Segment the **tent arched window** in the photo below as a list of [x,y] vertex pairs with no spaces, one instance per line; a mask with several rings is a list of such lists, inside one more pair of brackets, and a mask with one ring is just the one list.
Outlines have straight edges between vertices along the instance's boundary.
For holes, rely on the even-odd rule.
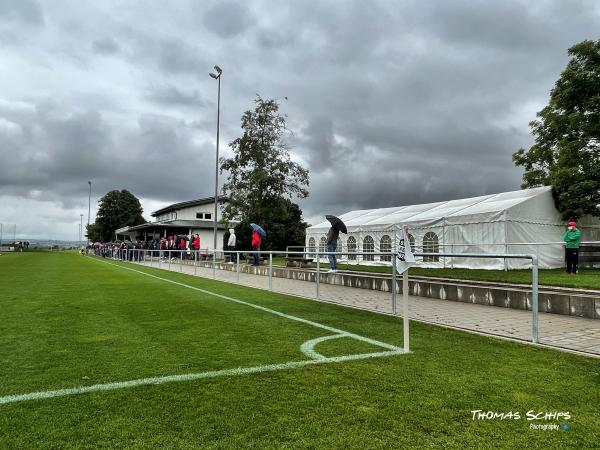
[[415,239],[413,235],[409,233],[408,232],[408,237],[411,248],[412,251],[415,252]]
[[[367,235],[363,240],[363,252],[366,253],[370,253],[374,252],[374,241],[372,237]],[[372,255],[363,255],[363,260],[366,261],[374,261],[374,256]]]
[[348,255],[348,259],[351,260],[356,260],[356,254],[353,254],[357,251],[357,247],[356,238],[352,236],[349,236],[347,240],[347,250],[350,254]]
[[[438,238],[436,234],[432,232],[428,232],[424,235],[423,242],[423,253],[439,253],[439,247]],[[423,259],[424,262],[439,262],[439,256],[424,256]]]
[[[391,252],[392,248],[392,244],[391,237],[387,235],[383,235],[380,241],[380,252]],[[381,261],[386,261],[391,262],[391,255],[381,255],[380,258]]]
[[308,251],[311,256],[314,255],[314,254],[316,250],[316,242],[314,237],[310,237],[308,243]]
[[326,251],[326,244],[327,240],[326,237],[321,237],[319,244],[319,252],[321,253]]

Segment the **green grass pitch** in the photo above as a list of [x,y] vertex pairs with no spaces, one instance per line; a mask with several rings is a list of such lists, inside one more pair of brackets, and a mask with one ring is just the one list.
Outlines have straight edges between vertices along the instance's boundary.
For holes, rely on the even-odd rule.
[[[600,360],[553,351],[412,322],[411,327],[411,354],[402,354],[402,319],[185,275],[66,253],[35,252],[0,256],[0,448],[524,448],[591,448],[598,444],[600,375]],[[572,417],[565,421],[527,421],[525,412],[568,411]],[[521,419],[473,420],[472,410],[501,412],[520,411]],[[530,424],[568,423],[569,430],[549,431],[530,429]]]

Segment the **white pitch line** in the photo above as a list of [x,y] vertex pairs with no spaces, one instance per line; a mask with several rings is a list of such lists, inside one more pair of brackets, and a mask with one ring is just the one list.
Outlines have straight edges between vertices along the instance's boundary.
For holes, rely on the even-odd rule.
[[[311,321],[210,291],[120,265],[103,261],[107,264],[207,294],[213,296],[260,310],[278,316],[330,331],[336,334],[317,338],[304,342],[301,347],[301,351],[311,358],[310,360],[258,366],[245,368],[228,369],[179,375],[145,378],[120,382],[116,382],[71,388],[11,395],[0,397],[0,405],[19,402],[95,392],[121,389],[147,385],[157,385],[171,382],[195,380],[199,379],[241,375],[264,372],[299,368],[311,365],[377,358],[403,354],[404,350],[396,346]],[[330,357],[326,357],[313,350],[316,344],[327,340],[348,337],[387,349],[387,351]]]
[[324,360],[328,358],[317,352],[314,348],[317,344],[329,340],[342,338],[350,336],[343,334],[338,334],[336,335],[325,336],[305,341],[300,348],[302,352],[311,358],[317,360]]
[[266,312],[281,317],[306,324],[332,332],[336,334],[342,334],[355,339],[361,341],[393,351],[403,350],[396,346],[372,339],[342,330],[315,322],[305,319],[287,314],[268,308],[247,302],[210,291],[151,274],[121,265],[99,260],[95,261],[101,261],[109,265],[144,275],[153,278],[197,291],[222,299],[240,304]]
[[332,357],[316,360],[309,360],[242,368],[231,369],[158,377],[152,377],[120,382],[116,382],[57,390],[33,392],[25,394],[11,395],[0,397],[0,405],[35,400],[46,399],[94,392],[114,390],[150,385],[156,385],[174,382],[186,381],[227,376],[237,376],[265,372],[300,368],[312,365],[378,358],[402,354],[404,352],[400,349],[396,351],[387,351]]

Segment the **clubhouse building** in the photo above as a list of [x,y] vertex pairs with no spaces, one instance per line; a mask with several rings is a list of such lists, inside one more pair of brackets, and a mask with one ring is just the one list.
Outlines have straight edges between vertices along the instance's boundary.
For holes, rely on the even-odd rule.
[[[213,248],[214,218],[214,197],[207,198],[199,199],[172,204],[156,211],[151,214],[155,221],[134,226],[126,227],[115,230],[115,239],[122,240],[128,239],[133,241],[139,239],[148,241],[178,235],[183,235],[187,236],[198,233],[201,241],[201,248]],[[217,212],[217,249],[222,249],[224,236],[228,226],[219,222],[222,217],[221,210],[228,200],[224,195],[218,198],[219,205]]]

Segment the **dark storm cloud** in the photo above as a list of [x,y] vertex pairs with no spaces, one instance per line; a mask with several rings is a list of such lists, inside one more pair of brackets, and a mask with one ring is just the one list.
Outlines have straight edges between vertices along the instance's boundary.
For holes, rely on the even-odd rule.
[[[205,148],[206,144],[191,145],[193,128],[187,123],[170,118],[152,115],[141,116],[132,128],[116,128],[95,111],[66,111],[54,104],[49,103],[11,114],[3,110],[4,122],[0,122],[0,134],[2,141],[0,148],[0,160],[11,162],[2,171],[0,190],[4,193],[26,197],[39,198],[38,190],[44,192],[43,198],[61,203],[68,208],[74,196],[80,194],[82,184],[89,178],[93,179],[101,190],[131,188],[150,198],[178,199],[182,194],[192,198],[203,183],[196,180],[206,180],[205,189],[209,190],[212,165],[203,163],[203,155],[212,155],[214,150]],[[185,180],[193,180],[197,184],[192,188]]]
[[[600,10],[596,2],[459,1],[426,3],[414,1],[253,2],[223,1],[159,3],[148,0],[125,4],[116,12],[103,2],[45,2],[0,0],[0,51],[4,92],[0,97],[0,158],[12,164],[0,166],[0,195],[14,217],[29,217],[18,204],[29,201],[46,217],[68,217],[85,206],[87,179],[94,179],[94,196],[122,187],[154,205],[211,195],[214,173],[217,82],[207,76],[215,63],[223,68],[221,115],[221,154],[228,154],[227,144],[240,135],[240,115],[252,106],[256,92],[267,98],[290,98],[280,104],[288,119],[293,157],[311,169],[310,198],[300,201],[306,219],[351,210],[436,201],[518,189],[521,173],[511,162],[512,153],[531,144],[528,123],[547,102],[549,92],[568,60],[567,48],[580,40],[596,38],[600,23]],[[54,201],[45,211],[43,199]]]

